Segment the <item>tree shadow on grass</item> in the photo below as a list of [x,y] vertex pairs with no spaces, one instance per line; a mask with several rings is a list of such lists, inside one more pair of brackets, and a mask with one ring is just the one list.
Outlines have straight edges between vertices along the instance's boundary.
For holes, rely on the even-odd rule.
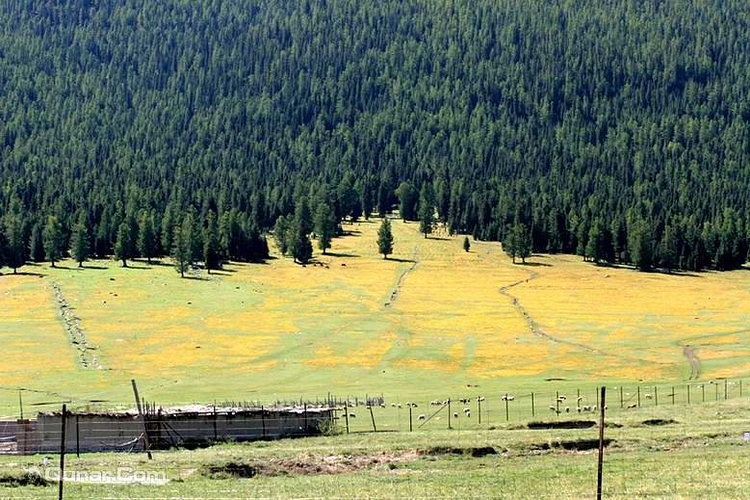
[[19,271],[14,274],[11,270],[11,272],[0,274],[0,276],[27,276],[44,277],[48,276],[46,274],[34,272],[24,271]]
[[405,259],[392,257],[388,257],[388,258],[383,260],[401,263],[416,263],[416,261],[411,259]]
[[195,276],[183,276],[185,277],[180,279],[199,281],[209,281],[209,278],[205,277]]
[[520,262],[515,263],[522,266],[535,267],[554,267],[550,264],[538,262],[524,262],[526,263]]
[[360,257],[359,255],[348,253],[327,252],[322,255],[340,258],[355,258]]
[[109,268],[101,266],[89,265],[84,265],[84,266],[76,268],[76,269],[83,270],[108,270]]
[[429,236],[423,239],[429,240],[440,241],[451,241],[451,238],[442,237],[434,236]]

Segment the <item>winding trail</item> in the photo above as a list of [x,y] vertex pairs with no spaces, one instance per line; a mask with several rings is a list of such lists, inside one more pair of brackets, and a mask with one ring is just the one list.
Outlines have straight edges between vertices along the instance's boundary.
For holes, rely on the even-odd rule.
[[695,355],[695,349],[691,345],[687,345],[683,347],[683,352],[689,363],[690,367],[690,371],[689,380],[696,380],[699,378],[701,370],[700,366],[700,362],[699,358]]
[[384,307],[390,307],[396,300],[402,287],[403,282],[410,273],[417,267],[418,263],[416,259],[417,253],[417,248],[415,247],[413,252],[411,265],[400,274],[397,280],[396,284],[392,290],[390,295],[388,301],[384,303]]
[[80,319],[75,313],[75,309],[71,307],[63,295],[61,287],[56,282],[51,282],[63,328],[67,334],[71,345],[77,350],[79,362],[82,368],[87,369],[102,369],[103,367],[99,362],[94,352],[98,349],[90,344],[82,328]]
[[553,336],[541,329],[537,322],[534,319],[526,310],[521,303],[519,299],[507,291],[512,288],[538,278],[540,274],[530,269],[528,278],[519,280],[515,282],[500,288],[499,293],[509,298],[515,308],[524,319],[531,332],[535,335],[555,343],[565,344],[597,354],[606,356],[611,355],[606,352],[581,343],[565,340]]

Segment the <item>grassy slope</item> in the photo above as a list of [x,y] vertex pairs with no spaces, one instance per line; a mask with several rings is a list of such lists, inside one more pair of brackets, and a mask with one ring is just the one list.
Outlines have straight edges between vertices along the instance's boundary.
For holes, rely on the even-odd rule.
[[[533,450],[538,446],[562,441],[595,438],[598,429],[528,431],[504,425],[494,430],[370,433],[237,445],[223,445],[201,450],[157,452],[152,463],[140,454],[110,454],[70,456],[66,462],[69,471],[114,471],[119,466],[161,471],[174,480],[163,486],[66,484],[66,498],[184,498],[277,497],[498,498],[590,498],[595,490],[596,451]],[[745,472],[750,464],[750,454],[741,433],[747,429],[744,417],[750,409],[748,399],[686,407],[665,407],[638,410],[607,420],[622,427],[606,428],[607,437],[615,440],[606,453],[604,493],[607,498],[646,496],[653,498],[744,498],[750,483]],[[201,472],[204,466],[234,463],[267,464],[283,459],[289,464],[306,464],[307,474],[260,476],[250,479],[211,479]],[[344,456],[350,464],[365,458],[376,458],[380,463],[338,474],[315,474],[313,469]],[[500,454],[480,458],[424,453],[440,445],[455,448],[493,446]],[[41,488],[0,488],[2,497],[54,497],[55,487]],[[40,463],[42,457],[0,457],[0,472],[11,472]],[[661,428],[642,425],[645,418],[673,418],[678,422]]]
[[[572,256],[537,256],[533,266],[513,266],[496,243],[475,242],[469,254],[461,249],[462,238],[437,237],[425,240],[414,225],[395,222],[396,260],[385,261],[374,252],[378,220],[346,226],[352,234],[334,241],[333,255],[317,257],[322,266],[299,267],[282,257],[262,265],[230,264],[223,273],[182,281],[172,267],[138,262],[125,269],[113,262],[95,261],[82,271],[66,261],[56,270],[44,265],[24,268],[44,276],[0,276],[0,301],[5,361],[0,368],[0,416],[16,413],[18,387],[54,392],[24,393],[27,405],[75,398],[77,407],[97,398],[126,405],[130,400],[129,378],[137,377],[143,396],[160,403],[286,397],[384,393],[392,401],[443,399],[447,397],[547,390],[542,406],[556,390],[572,391],[581,386],[588,393],[599,383],[685,380],[690,370],[681,346],[691,343],[702,362],[703,380],[724,376],[739,377],[750,373],[747,324],[750,319],[750,294],[747,271],[671,276],[592,266]],[[53,300],[52,279],[62,287],[106,370],[78,369],[74,350],[68,344]],[[512,301],[517,298],[541,333],[534,334]],[[544,382],[551,377],[565,381]]]

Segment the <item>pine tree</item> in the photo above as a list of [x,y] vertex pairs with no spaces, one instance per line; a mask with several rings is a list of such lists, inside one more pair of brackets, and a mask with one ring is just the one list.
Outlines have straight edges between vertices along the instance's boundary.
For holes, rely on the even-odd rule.
[[288,218],[282,215],[278,217],[273,230],[273,236],[277,247],[283,256],[289,252],[289,230],[290,224]]
[[654,236],[652,227],[647,221],[641,218],[638,218],[631,221],[628,225],[628,252],[634,265],[640,270],[645,271],[652,269],[653,265],[654,251]]
[[314,227],[318,242],[318,246],[322,253],[326,255],[326,250],[331,247],[331,242],[335,229],[336,222],[333,214],[330,208],[326,202],[320,202],[315,213],[314,222]]
[[383,255],[384,259],[387,259],[389,255],[393,253],[393,247],[394,239],[392,233],[391,224],[389,218],[384,218],[378,231],[378,252]]
[[402,220],[413,220],[416,218],[415,207],[418,201],[418,194],[412,185],[407,182],[402,182],[399,186],[395,193],[398,197],[400,202],[399,209]]
[[131,239],[131,229],[129,225],[125,220],[119,225],[115,242],[114,249],[115,258],[122,261],[124,267],[128,267],[127,262],[128,259],[132,258],[132,249],[133,245]]
[[23,266],[25,262],[25,241],[23,233],[23,225],[20,213],[15,213],[12,211],[5,216],[4,223],[4,231],[6,250],[5,258],[7,265],[13,269],[13,273],[16,274],[18,268]]
[[138,237],[137,246],[141,257],[146,257],[148,263],[151,264],[151,259],[155,256],[156,252],[157,239],[155,229],[155,219],[154,214],[142,209],[139,215],[138,222]]
[[301,221],[295,220],[293,227],[293,231],[292,254],[295,261],[305,265],[312,257],[312,247],[308,235],[304,230],[304,226]]
[[219,269],[221,266],[220,250],[217,231],[215,214],[211,211],[209,211],[206,220],[206,225],[204,229],[203,240],[203,256],[204,264],[209,274],[210,274],[212,269]]
[[87,259],[89,255],[89,236],[88,229],[85,222],[85,217],[81,217],[77,223],[73,226],[70,243],[71,251],[72,256],[78,264],[78,267],[83,267],[83,264]]
[[422,187],[420,194],[419,209],[420,230],[424,235],[425,239],[432,232],[434,221],[434,201],[429,188],[430,184],[425,183]]
[[468,236],[467,235],[464,239],[463,244],[463,249],[466,251],[464,252],[469,252],[471,247],[470,241]]
[[360,209],[359,198],[354,188],[353,174],[351,172],[347,172],[343,177],[337,189],[337,196],[340,208],[340,212],[341,217],[351,216],[352,221],[356,221],[360,213]]
[[63,249],[63,237],[61,224],[56,216],[49,215],[43,233],[43,237],[46,259],[50,261],[52,267],[55,267],[56,262],[61,258]]
[[183,279],[185,273],[191,264],[192,251],[191,246],[193,228],[192,225],[192,217],[188,214],[183,221],[181,225],[175,226],[172,238],[173,246],[171,255],[177,270]]
[[532,245],[530,232],[524,224],[517,222],[506,233],[506,237],[503,241],[503,249],[512,259],[513,263],[515,263],[517,258],[521,258],[523,263],[525,263],[525,259],[531,255]]
[[43,238],[42,234],[43,232],[43,227],[41,222],[37,221],[32,228],[30,240],[30,260],[37,262],[42,262],[45,256]]

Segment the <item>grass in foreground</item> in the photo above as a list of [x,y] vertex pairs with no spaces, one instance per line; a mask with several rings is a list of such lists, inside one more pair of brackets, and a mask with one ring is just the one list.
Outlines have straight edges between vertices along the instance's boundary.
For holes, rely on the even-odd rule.
[[[156,453],[151,463],[141,454],[87,454],[78,459],[69,454],[67,462],[68,471],[116,471],[117,467],[164,472],[170,481],[164,485],[66,483],[66,498],[240,498],[244,497],[437,498],[589,498],[594,495],[596,480],[596,451],[564,449],[597,437],[597,427],[580,430],[528,430],[517,424],[491,430],[351,434],[316,438],[218,446],[194,451],[181,450]],[[746,400],[683,408],[679,415],[667,408],[656,411],[639,411],[608,420],[607,437],[613,440],[606,452],[604,492],[606,498],[746,498],[750,482],[745,472],[750,465],[750,445],[742,441],[742,432],[747,430],[744,416],[750,411],[750,402]],[[45,487],[0,488],[0,496],[14,498],[52,498],[57,494],[56,485]],[[15,475],[28,466],[41,465],[43,457],[0,457],[0,471]],[[249,466],[261,472],[249,479],[219,472],[229,464]],[[643,421],[652,418],[675,420],[664,426],[644,426]],[[57,465],[57,457],[50,456],[53,465]]]

